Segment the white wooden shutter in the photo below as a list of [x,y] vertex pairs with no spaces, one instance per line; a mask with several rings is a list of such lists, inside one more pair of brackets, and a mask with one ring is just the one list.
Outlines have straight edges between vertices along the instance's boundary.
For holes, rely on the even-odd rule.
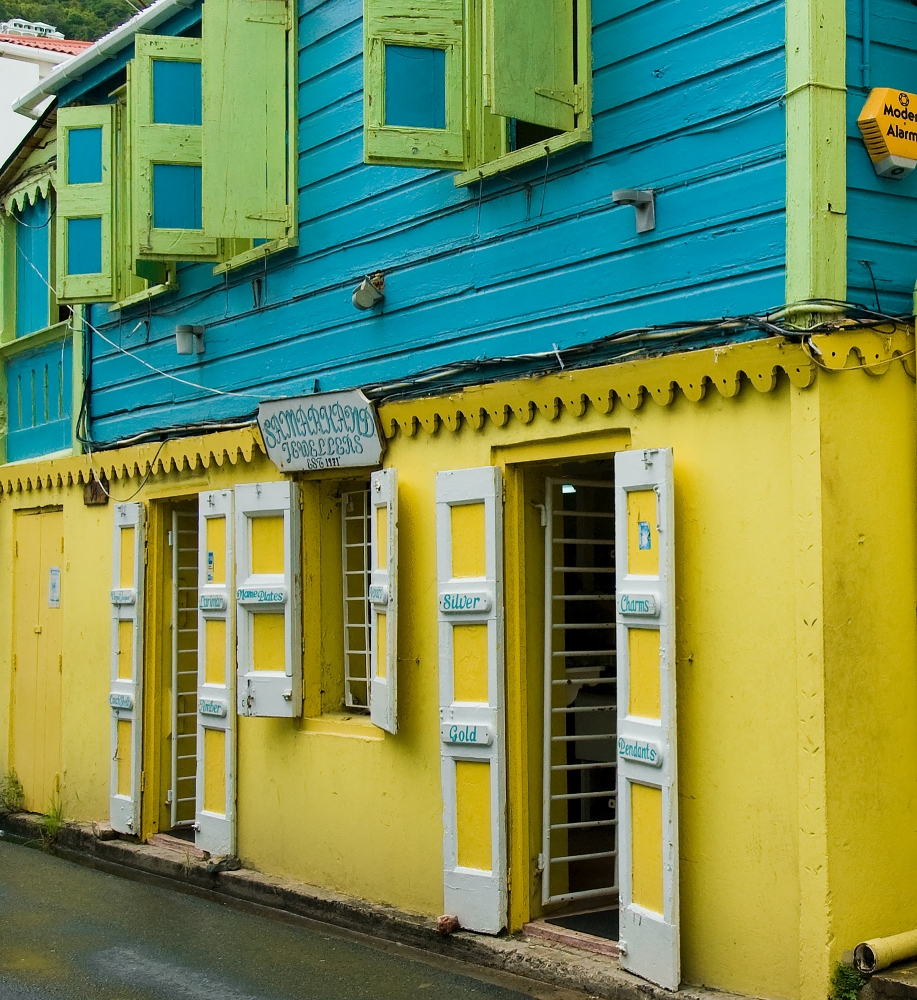
[[397,470],[388,469],[372,473],[370,492],[371,520],[371,576],[369,593],[371,608],[371,667],[370,712],[372,723],[391,734],[397,733],[397,625],[398,531]]
[[649,450],[618,453],[615,460],[618,702],[618,805],[621,961],[626,970],[675,991],[680,983],[678,834],[677,811],[673,466],[671,450]]
[[300,516],[297,485],[290,481],[239,486],[235,489],[236,552],[237,663],[238,667],[237,698],[239,715],[266,717],[298,717],[302,709],[302,656],[300,600]]
[[112,827],[118,832],[139,835],[142,750],[143,638],[145,521],[143,504],[119,503],[114,506],[113,564],[111,597],[112,613],[112,648],[110,693],[112,758],[110,782],[110,819]]
[[499,468],[484,468],[438,473],[436,482],[442,785],[444,805],[444,912],[456,916],[463,928],[496,934],[506,926],[507,910],[505,797],[502,480]]
[[235,648],[233,625],[234,526],[233,517],[233,490],[201,493],[199,498],[197,764],[195,839],[198,847],[215,855],[232,855],[235,851]]

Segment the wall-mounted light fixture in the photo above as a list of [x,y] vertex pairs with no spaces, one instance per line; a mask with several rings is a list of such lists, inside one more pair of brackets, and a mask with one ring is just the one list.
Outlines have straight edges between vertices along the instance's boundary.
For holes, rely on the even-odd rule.
[[650,189],[618,189],[613,191],[612,198],[615,205],[633,205],[636,210],[636,229],[638,234],[652,231],[656,228],[655,209],[655,192]]
[[360,310],[368,310],[384,301],[384,295],[385,275],[380,271],[376,271],[366,277],[355,290],[352,297],[353,305]]
[[205,327],[200,325],[193,325],[181,324],[176,326],[175,330],[177,354],[182,355],[203,354],[205,350],[204,345],[204,337]]

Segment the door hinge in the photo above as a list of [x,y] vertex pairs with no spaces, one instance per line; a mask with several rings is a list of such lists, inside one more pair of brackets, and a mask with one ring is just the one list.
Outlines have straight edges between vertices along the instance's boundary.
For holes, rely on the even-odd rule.
[[62,654],[59,654],[59,673],[62,673],[62,668],[63,658]]
[[140,779],[140,790],[142,793],[145,789],[145,773],[142,769]]
[[507,892],[512,892],[512,869],[508,867],[507,871],[506,880]]
[[15,671],[17,668],[17,654],[13,652],[12,657],[12,669]]
[[19,552],[18,540],[14,542],[14,556],[18,558]]

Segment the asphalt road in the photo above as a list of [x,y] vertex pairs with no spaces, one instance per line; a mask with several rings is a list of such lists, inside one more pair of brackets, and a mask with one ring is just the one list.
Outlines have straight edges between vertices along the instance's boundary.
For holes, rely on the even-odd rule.
[[470,978],[468,967],[437,960],[436,966],[417,960],[418,952],[393,946],[376,947],[354,937],[235,908],[230,905],[97,871],[0,839],[0,1000],[265,1000],[403,1000],[410,997],[420,1000],[522,1000],[526,997],[571,997],[567,992],[526,985],[524,981],[500,977]]

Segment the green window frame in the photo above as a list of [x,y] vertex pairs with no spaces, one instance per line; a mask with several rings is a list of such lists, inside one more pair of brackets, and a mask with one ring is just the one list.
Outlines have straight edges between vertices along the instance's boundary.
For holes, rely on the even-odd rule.
[[[115,274],[113,245],[114,223],[114,105],[60,108],[57,119],[57,228],[56,237],[57,287],[59,302],[74,303],[111,300],[115,297]],[[99,270],[91,273],[70,273],[70,230],[83,222],[99,222]],[[100,131],[100,168],[97,181],[71,183],[71,142],[80,133],[93,132]]]
[[131,208],[134,254],[137,260],[218,260],[221,255],[218,238],[207,236],[202,225],[198,228],[156,227],[154,216],[154,176],[158,171],[171,170],[173,176],[187,167],[202,171],[203,126],[194,124],[165,124],[154,121],[154,62],[202,63],[202,39],[165,36],[135,35],[135,57],[128,67],[128,99],[130,110],[131,184]]
[[[457,169],[456,186],[466,185],[591,140],[591,0],[422,0],[365,0],[364,79],[364,158],[367,163]],[[386,124],[386,97],[390,90],[385,57],[385,45],[446,48],[446,128],[405,128]]]

